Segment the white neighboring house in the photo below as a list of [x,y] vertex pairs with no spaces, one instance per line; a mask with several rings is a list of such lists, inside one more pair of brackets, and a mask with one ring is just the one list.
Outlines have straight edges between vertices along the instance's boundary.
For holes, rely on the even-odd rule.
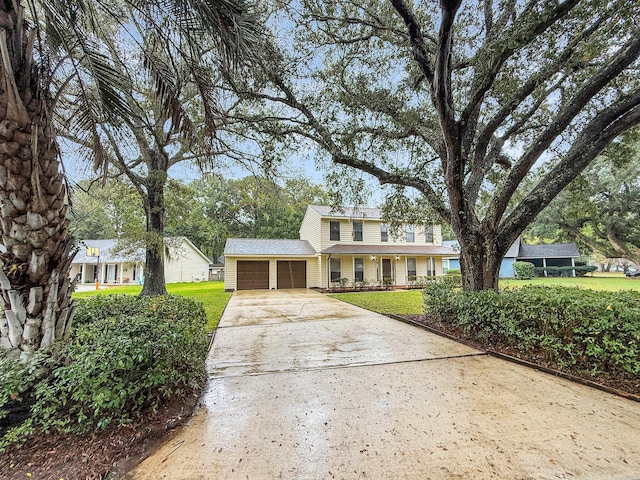
[[[74,259],[70,273],[71,278],[80,273],[80,283],[91,283],[97,280],[105,284],[128,284],[143,283],[143,276],[145,256],[144,247],[124,252],[117,248],[118,241],[114,239],[107,240],[84,240],[80,242],[80,249]],[[164,238],[169,253],[165,257],[165,283],[191,282],[208,280],[210,261],[192,242],[185,237]]]

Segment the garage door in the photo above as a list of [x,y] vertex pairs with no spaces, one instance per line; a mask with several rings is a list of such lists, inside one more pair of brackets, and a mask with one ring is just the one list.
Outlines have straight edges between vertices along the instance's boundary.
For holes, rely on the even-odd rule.
[[237,290],[269,289],[269,261],[237,261]]
[[277,261],[277,289],[296,288],[306,288],[306,261]]

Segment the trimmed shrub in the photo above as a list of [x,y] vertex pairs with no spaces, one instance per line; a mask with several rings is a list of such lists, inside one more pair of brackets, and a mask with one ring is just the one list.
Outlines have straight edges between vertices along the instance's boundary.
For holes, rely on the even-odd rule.
[[454,322],[478,338],[493,341],[499,341],[520,350],[539,349],[551,360],[562,366],[570,365],[591,373],[606,372],[622,375],[640,375],[640,292],[630,291],[611,292],[584,290],[575,288],[531,286],[500,291],[464,292],[442,285],[437,288],[429,285],[424,292],[425,313],[435,316],[444,322]]
[[513,266],[515,274],[515,278],[524,280],[531,279],[534,275],[534,269],[535,267],[533,263],[527,262],[522,262],[518,261],[513,263]]
[[575,267],[576,276],[584,276],[588,273],[590,273],[594,272],[598,270],[598,267],[593,265],[579,265]]
[[79,300],[76,317],[77,322],[70,341],[63,345],[58,355],[47,364],[50,374],[35,385],[35,400],[30,410],[29,425],[46,431],[52,429],[68,432],[82,432],[94,429],[102,429],[111,423],[124,424],[141,417],[149,410],[178,395],[201,388],[206,380],[205,359],[209,347],[205,330],[206,314],[201,304],[190,299],[174,296],[145,297],[121,295],[108,295]]

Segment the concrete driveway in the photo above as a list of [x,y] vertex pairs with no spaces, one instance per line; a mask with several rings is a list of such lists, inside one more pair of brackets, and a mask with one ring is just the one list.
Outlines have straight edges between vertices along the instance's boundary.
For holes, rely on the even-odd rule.
[[414,327],[335,300],[309,290],[235,292],[220,323],[208,360],[210,379],[201,408],[191,421],[126,478],[135,479],[419,479],[640,479],[640,404],[501,360]]

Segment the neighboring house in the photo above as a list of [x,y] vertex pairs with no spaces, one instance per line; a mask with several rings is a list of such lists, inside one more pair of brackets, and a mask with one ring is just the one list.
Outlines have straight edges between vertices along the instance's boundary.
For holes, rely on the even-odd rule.
[[[543,244],[533,245],[527,245],[522,243],[519,237],[506,253],[502,261],[500,271],[499,278],[513,278],[515,275],[513,265],[516,261],[523,261],[532,263],[536,267],[559,266],[575,266],[575,262],[581,256],[574,243]],[[443,262],[445,269],[460,269],[459,254],[454,256],[445,258]],[[450,247],[457,252],[459,252],[459,245],[457,241],[444,241],[443,244]]]
[[330,288],[340,277],[353,281],[383,282],[397,286],[406,286],[411,279],[420,276],[442,276],[442,257],[455,255],[451,248],[442,246],[440,225],[432,225],[426,228],[405,225],[403,237],[395,240],[382,220],[381,211],[373,208],[351,209],[336,213],[326,206],[309,206],[302,221],[299,240],[247,239],[229,238],[225,247],[225,290],[293,288]]
[[[140,248],[130,251],[123,251],[117,247],[118,240],[110,239],[108,240],[84,240],[80,242],[80,249],[73,260],[70,277],[80,274],[80,283],[89,283],[97,281],[101,283],[112,284],[143,283],[143,276],[145,256],[145,248]],[[185,237],[165,238],[167,253],[165,257],[165,280],[168,283],[202,281],[208,279],[210,260],[190,241]]]

